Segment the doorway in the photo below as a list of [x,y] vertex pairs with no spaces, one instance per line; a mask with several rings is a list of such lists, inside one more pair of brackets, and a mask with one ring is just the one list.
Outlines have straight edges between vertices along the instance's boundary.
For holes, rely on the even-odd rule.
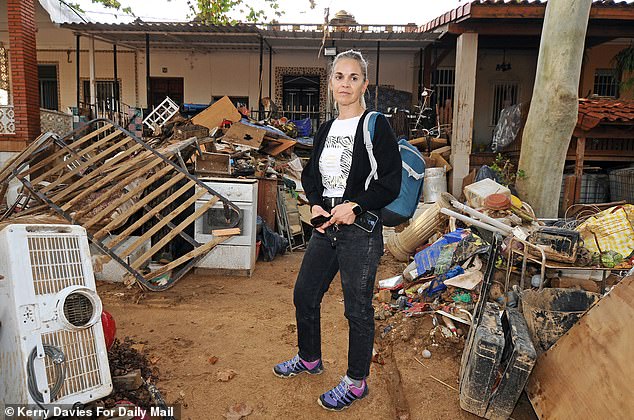
[[319,115],[320,92],[320,76],[305,76],[285,75],[283,78],[283,101],[282,105],[285,115],[289,115],[291,119],[295,120],[307,118],[313,119]]
[[166,77],[150,77],[150,103],[148,104],[150,109],[157,107],[168,95],[178,106],[182,105],[184,101],[184,78]]

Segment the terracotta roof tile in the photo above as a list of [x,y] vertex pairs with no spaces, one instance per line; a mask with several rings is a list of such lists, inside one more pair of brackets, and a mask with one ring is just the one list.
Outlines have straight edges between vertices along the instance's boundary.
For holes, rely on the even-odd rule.
[[612,99],[590,99],[580,98],[579,103],[577,127],[587,132],[602,122],[620,122],[634,125],[634,101],[630,100]]

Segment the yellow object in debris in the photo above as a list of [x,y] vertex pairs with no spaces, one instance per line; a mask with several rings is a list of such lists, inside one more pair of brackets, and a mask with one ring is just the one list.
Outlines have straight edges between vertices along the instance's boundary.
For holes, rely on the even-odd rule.
[[629,256],[634,250],[634,205],[628,204],[621,206],[611,207],[592,216],[575,229],[580,232],[586,248],[592,252],[599,252],[614,251],[619,253],[624,256]]

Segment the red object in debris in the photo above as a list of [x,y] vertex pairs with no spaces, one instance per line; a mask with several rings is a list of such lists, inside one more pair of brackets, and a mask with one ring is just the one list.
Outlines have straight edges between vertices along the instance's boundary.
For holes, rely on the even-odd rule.
[[101,316],[102,326],[104,334],[105,341],[108,351],[114,342],[116,334],[116,323],[112,315],[108,311],[103,310]]
[[485,207],[491,210],[501,210],[508,209],[511,204],[510,198],[503,194],[496,193],[490,195],[485,198],[484,203]]

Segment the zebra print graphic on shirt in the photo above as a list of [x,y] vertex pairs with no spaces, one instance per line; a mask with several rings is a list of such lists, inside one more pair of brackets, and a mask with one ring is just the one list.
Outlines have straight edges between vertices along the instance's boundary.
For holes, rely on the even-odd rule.
[[345,189],[351,166],[354,140],[354,135],[336,136],[329,135],[325,141],[319,164],[322,177],[322,181],[325,191],[337,191],[341,194],[336,196],[342,196]]

